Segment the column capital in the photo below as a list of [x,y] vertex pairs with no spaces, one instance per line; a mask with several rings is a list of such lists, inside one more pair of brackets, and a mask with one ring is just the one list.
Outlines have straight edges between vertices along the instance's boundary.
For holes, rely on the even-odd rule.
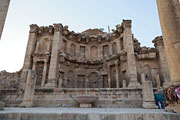
[[63,28],[62,24],[53,24],[54,26],[54,32],[58,32],[62,31],[62,27]]
[[37,33],[39,26],[36,24],[31,24],[30,27],[30,31],[28,32],[33,33]]
[[162,46],[164,46],[163,37],[161,36],[159,36],[155,38],[152,42],[153,42],[155,47]]
[[132,26],[132,20],[123,20],[122,25],[124,29],[127,28],[131,28]]

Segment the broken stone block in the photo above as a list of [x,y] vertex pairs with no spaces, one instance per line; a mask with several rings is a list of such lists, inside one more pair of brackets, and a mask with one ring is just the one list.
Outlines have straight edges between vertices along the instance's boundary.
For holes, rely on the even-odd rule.
[[158,108],[155,104],[155,99],[153,91],[152,82],[150,81],[144,81],[143,84],[143,108],[150,109],[154,109]]

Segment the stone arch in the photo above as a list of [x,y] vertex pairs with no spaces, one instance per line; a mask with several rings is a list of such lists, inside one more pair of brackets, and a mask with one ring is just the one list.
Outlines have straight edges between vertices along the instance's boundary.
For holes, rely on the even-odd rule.
[[43,38],[45,39],[40,40],[39,51],[41,53],[49,52],[50,51],[50,47],[51,41],[47,38]]
[[97,59],[98,55],[98,50],[96,46],[92,46],[90,51],[90,55],[91,59]]
[[95,72],[93,72],[89,74],[88,77],[89,84],[89,88],[98,88],[98,74]]
[[70,52],[71,55],[74,56],[76,55],[76,45],[72,43],[71,45]]
[[73,71],[71,69],[68,73],[68,75],[66,87],[69,88],[74,88],[75,87],[74,82],[75,84],[74,80],[74,77],[75,75]]
[[116,42],[113,42],[112,45],[112,53],[113,55],[117,54],[117,47]]

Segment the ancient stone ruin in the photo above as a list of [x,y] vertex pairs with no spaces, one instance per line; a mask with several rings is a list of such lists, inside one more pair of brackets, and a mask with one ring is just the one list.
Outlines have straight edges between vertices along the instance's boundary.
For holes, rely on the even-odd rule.
[[64,26],[61,24],[56,24],[45,27],[40,27],[34,24],[30,26],[29,38],[26,51],[23,68],[18,73],[8,73],[5,71],[0,72],[0,77],[1,95],[2,99],[6,104],[6,106],[23,106],[27,107],[32,106],[45,106],[43,107],[54,106],[73,107],[78,106],[76,102],[72,100],[74,96],[81,96],[86,95],[99,97],[98,101],[93,104],[94,107],[142,107],[143,103],[142,90],[142,83],[146,81],[150,81],[155,92],[159,88],[166,88],[170,82],[170,78],[165,53],[163,41],[162,37],[156,37],[153,41],[155,48],[145,47],[141,47],[139,42],[134,36],[131,29],[132,25],[132,20],[124,20],[121,24],[117,25],[116,28],[109,33],[104,32],[99,29],[89,29],[80,33],[76,33],[68,29],[68,26]]

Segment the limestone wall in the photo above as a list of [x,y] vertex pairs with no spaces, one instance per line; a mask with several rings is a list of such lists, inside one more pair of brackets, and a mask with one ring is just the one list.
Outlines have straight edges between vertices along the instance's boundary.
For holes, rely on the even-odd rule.
[[[50,89],[36,89],[34,96],[34,101],[33,99],[34,106],[39,107],[76,107],[79,105],[73,99],[73,97],[77,96],[90,95],[94,96],[95,95],[99,97],[98,101],[92,105],[94,106],[92,107],[101,107],[108,108],[106,107],[121,108],[133,108],[142,107],[142,90],[140,89],[114,89],[100,88],[102,89],[94,88],[90,89],[78,88],[63,88],[61,89],[54,89],[56,90]],[[2,90],[1,97],[2,95],[2,100],[7,104],[5,105],[11,107],[15,106],[19,106],[22,102],[23,96],[23,91],[19,90],[11,89],[7,90]]]

